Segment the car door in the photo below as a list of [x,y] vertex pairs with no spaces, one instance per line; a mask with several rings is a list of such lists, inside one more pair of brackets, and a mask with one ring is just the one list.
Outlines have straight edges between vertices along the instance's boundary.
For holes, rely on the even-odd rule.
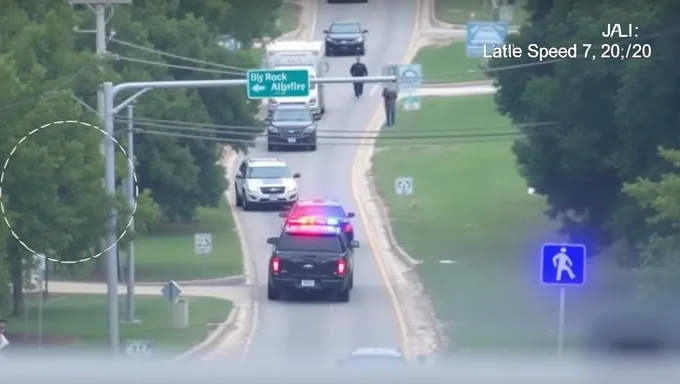
[[244,187],[245,177],[246,177],[248,165],[246,161],[243,161],[239,167],[237,171],[237,176],[240,176],[235,179],[235,181],[236,193],[240,195],[241,196],[243,196],[242,191],[243,193]]

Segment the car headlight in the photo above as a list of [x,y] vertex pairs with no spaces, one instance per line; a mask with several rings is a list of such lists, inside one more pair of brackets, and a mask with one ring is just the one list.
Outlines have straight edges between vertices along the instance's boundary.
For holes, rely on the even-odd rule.
[[364,41],[364,38],[362,37],[360,37],[356,39],[355,42],[360,42]]
[[292,187],[288,187],[287,190],[290,193],[297,193],[298,190],[296,186],[290,186]]
[[255,192],[257,191],[257,187],[253,186],[255,185],[247,185],[247,189],[251,192]]
[[279,132],[278,128],[271,126],[268,128],[270,132],[274,133],[278,133]]
[[304,131],[307,133],[310,133],[315,131],[316,127],[313,125],[311,126],[306,127]]

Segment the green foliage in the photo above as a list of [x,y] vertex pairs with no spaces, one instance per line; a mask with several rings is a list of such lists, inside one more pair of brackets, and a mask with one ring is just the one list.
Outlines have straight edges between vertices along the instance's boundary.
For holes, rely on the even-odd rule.
[[[101,59],[94,55],[94,35],[74,32],[74,26],[87,31],[95,26],[93,13],[86,7],[72,8],[66,1],[48,2],[36,0],[0,0],[0,148],[0,157],[6,158],[19,139],[37,127],[54,121],[76,120],[99,125],[98,117],[81,107],[76,97],[91,106],[96,106],[96,89],[103,80],[113,82],[163,80],[224,79],[244,76],[242,71],[227,70],[226,67],[246,68],[257,67],[248,51],[229,51],[217,44],[221,35],[228,34],[237,38],[246,46],[265,35],[275,33],[274,22],[281,0],[267,0],[260,2],[201,0],[138,1],[131,6],[117,6],[109,21],[109,28],[117,32],[108,45],[110,54]],[[117,208],[119,232],[127,225],[130,210],[121,188],[114,199],[106,195],[102,185],[103,167],[100,151],[101,133],[75,124],[63,124],[42,129],[23,142],[12,157],[3,186],[2,199],[8,209],[9,219],[17,234],[37,251],[53,250],[60,258],[72,260],[98,252],[100,239],[105,231],[107,209],[113,205]],[[150,230],[159,220],[188,221],[193,219],[198,207],[218,205],[226,184],[220,160],[222,148],[214,141],[167,136],[167,128],[143,127],[166,135],[144,133],[135,135],[136,169],[141,193],[136,214],[136,234]],[[256,103],[247,100],[243,89],[202,89],[154,90],[139,99],[135,109],[135,117],[235,126],[255,126]],[[7,273],[12,270],[12,281],[20,276],[21,260],[30,254],[16,243],[3,226],[0,230],[0,249],[6,250],[0,260],[0,313],[7,313]],[[233,141],[233,146],[240,151],[247,148],[255,133],[256,129],[200,134]],[[159,54],[154,50],[216,63],[226,68],[209,66],[216,74],[170,66],[204,66]],[[118,150],[116,179],[120,185],[126,178],[127,161]],[[116,129],[120,132],[127,128],[117,120]],[[22,304],[15,294],[14,311]],[[132,93],[125,92],[118,97],[118,103]]]
[[[647,178],[640,178],[635,182],[624,185],[623,191],[637,201],[641,207],[648,211],[647,222],[656,232],[645,246],[639,247],[642,263],[638,273],[640,281],[646,292],[657,292],[664,289],[677,292],[680,286],[680,176],[676,173],[668,173],[661,176],[659,181],[652,181]],[[676,170],[680,168],[680,151],[660,148],[659,153],[661,158],[671,163]]]
[[[680,13],[677,2],[633,0],[616,5],[604,0],[576,0],[568,2],[546,1],[529,1],[526,9],[531,19],[517,34],[509,37],[508,42],[524,48],[533,43],[541,47],[559,47],[577,44],[593,44],[591,53],[597,56],[594,60],[580,58],[540,64],[528,57],[491,60],[491,69],[520,65],[516,69],[495,71],[490,74],[500,86],[496,101],[500,111],[522,127],[525,137],[515,142],[514,149],[521,174],[537,192],[547,197],[549,216],[562,220],[563,228],[574,240],[597,246],[607,246],[616,241],[624,241],[633,251],[637,243],[644,242],[663,226],[650,226],[645,220],[645,211],[630,195],[621,193],[622,185],[639,177],[657,177],[670,169],[669,164],[658,157],[656,151],[657,145],[679,148],[677,101],[680,96],[678,63],[680,59],[680,52],[677,48],[677,25],[674,21]],[[652,59],[617,60],[601,58],[600,43],[627,43],[629,39],[606,40],[600,35],[613,20],[633,24],[640,36],[634,43],[650,44],[653,50]],[[630,262],[636,262],[637,252],[632,251]],[[534,123],[555,123],[547,126]]]

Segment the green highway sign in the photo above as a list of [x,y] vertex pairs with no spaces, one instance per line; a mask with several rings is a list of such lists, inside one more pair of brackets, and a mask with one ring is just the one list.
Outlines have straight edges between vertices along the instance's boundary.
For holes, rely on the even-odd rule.
[[249,99],[260,99],[286,97],[305,97],[309,95],[310,89],[310,83],[309,72],[303,69],[297,70],[249,70],[247,73],[247,94]]

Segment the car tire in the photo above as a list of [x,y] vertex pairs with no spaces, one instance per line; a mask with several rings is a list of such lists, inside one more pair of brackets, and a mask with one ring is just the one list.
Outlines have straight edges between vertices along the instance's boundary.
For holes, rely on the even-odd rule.
[[323,115],[325,115],[325,106],[322,106],[320,110],[320,114]]
[[310,151],[315,151],[317,150],[317,146],[318,145],[315,144],[311,145],[308,147]]
[[268,284],[267,291],[267,299],[271,301],[276,301],[280,299],[280,291],[279,291],[275,288],[272,286]]
[[[245,198],[243,198],[242,203],[242,205],[241,205],[244,211],[252,211],[254,207],[254,205],[253,203],[249,203],[247,199]],[[244,194],[245,196],[245,193]]]
[[348,286],[348,290],[354,289],[353,288],[353,273],[352,273],[349,280]]
[[346,303],[350,301],[350,290],[348,289],[346,290],[342,290],[337,293],[337,301],[342,303]]
[[243,204],[243,199],[239,194],[237,191],[237,189],[236,185],[234,185],[235,203],[235,204],[237,207],[241,207]]

